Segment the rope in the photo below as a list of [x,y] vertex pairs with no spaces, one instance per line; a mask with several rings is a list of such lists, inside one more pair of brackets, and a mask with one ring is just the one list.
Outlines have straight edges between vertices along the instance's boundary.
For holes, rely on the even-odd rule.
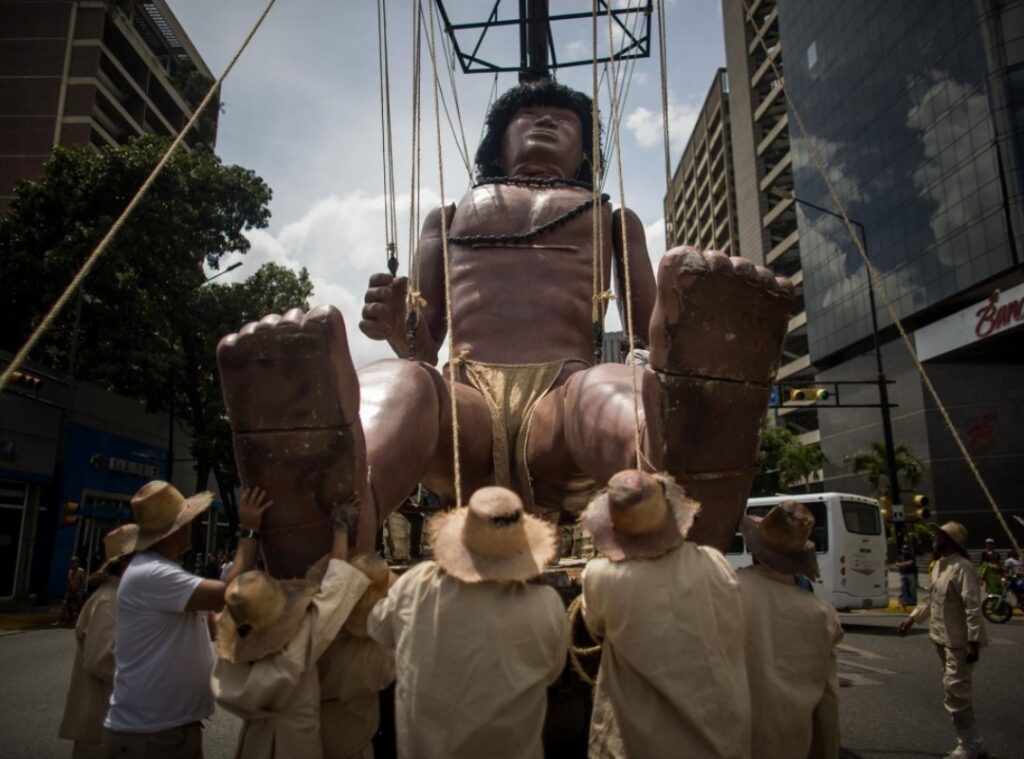
[[410,199],[408,258],[408,285],[406,305],[406,335],[410,359],[415,360],[417,343],[416,337],[421,310],[426,304],[420,293],[420,275],[418,241],[420,222],[421,139],[421,70],[422,6],[418,0],[413,0],[413,13],[414,19],[412,49],[413,66],[412,75],[412,159]]
[[[441,104],[454,141],[459,151],[460,159],[466,169],[469,176],[469,181],[472,182],[472,171],[470,163],[468,159],[468,150],[460,143],[459,134],[456,129],[442,88],[440,94]],[[430,25],[433,27],[433,9],[431,9],[430,17],[431,17]],[[445,53],[447,65],[447,48],[442,44],[442,48]],[[419,15],[421,25],[422,23],[422,8]],[[434,39],[433,34],[433,28],[431,28],[431,39]],[[438,21],[438,28],[440,28],[440,21]],[[460,129],[461,127],[461,115],[460,118]],[[450,72],[449,76],[454,76]]]
[[63,309],[105,252],[112,241],[182,142],[185,136],[196,123],[262,24],[277,0],[270,0],[219,78],[215,81],[186,124],[172,142],[165,153],[124,210],[84,263],[78,272],[0,376],[0,393],[6,387],[15,371],[19,369],[43,335],[49,330]]
[[658,27],[660,80],[663,126],[664,164],[667,197],[669,198],[668,209],[674,208],[672,188],[672,178],[670,148],[669,107],[667,77],[666,20],[665,0],[658,0],[656,4],[657,9]]
[[380,103],[382,134],[382,155],[384,166],[385,199],[384,216],[387,259],[388,266],[393,277],[397,272],[398,261],[397,242],[397,229],[393,149],[388,40],[386,6],[384,0],[378,0],[377,7],[378,31],[378,53],[380,92]]
[[[452,308],[451,285],[451,272],[444,184],[444,167],[441,132],[440,111],[440,82],[437,71],[436,45],[434,23],[434,3],[428,3],[430,14],[430,42],[429,49],[433,73],[435,128],[439,174],[441,233],[444,273],[445,305],[450,347],[456,345]],[[457,508],[462,506],[461,477],[461,468],[459,444],[459,429],[456,390],[456,367],[464,358],[463,354],[449,359],[449,389],[452,419],[453,475],[456,503]]]
[[[1019,552],[1020,548],[1001,511],[955,426],[928,373],[918,356],[913,344],[896,310],[885,289],[883,280],[870,260],[863,243],[852,224],[836,188],[792,98],[781,74],[762,37],[760,42],[772,70],[782,90],[789,109],[819,173],[837,210],[843,221],[865,266],[872,285],[880,295],[893,323],[897,330],[955,442],[1000,524],[1003,528],[1015,550]],[[745,13],[749,18],[749,8],[747,0],[742,0]]]
[[472,165],[469,155],[469,150],[464,128],[454,75],[455,63],[454,56],[449,47],[449,40],[444,34],[441,17],[436,18],[437,25],[444,39],[442,50],[444,54],[450,87],[452,94],[461,137],[461,146],[459,143],[449,116],[449,122],[457,145],[460,149],[462,158],[467,170],[470,184],[473,180]]
[[591,112],[592,126],[591,152],[595,154],[590,157],[592,172],[592,267],[593,278],[592,317],[595,358],[599,361],[603,340],[603,323],[606,299],[600,297],[605,291],[603,264],[603,208],[598,202],[603,180],[602,174],[603,170],[600,145],[600,125],[598,103],[600,93],[597,70],[597,18],[598,0],[594,0],[592,7],[592,99]]
[[[625,306],[629,351],[635,347],[631,283],[629,245],[628,236],[626,227],[627,223],[619,132],[617,129],[614,136],[615,144],[617,182],[619,195],[619,206],[624,285],[626,302]],[[630,364],[634,421],[635,460],[637,469],[641,471],[643,467],[641,439],[642,437],[639,410],[639,391],[637,381],[636,364]],[[616,122],[620,113],[616,99],[618,80],[612,36],[612,14],[610,4],[608,10],[608,37],[610,54],[612,63],[610,80],[612,89],[612,120]]]
[[602,649],[601,643],[590,647],[577,647],[573,639],[573,632],[582,607],[582,594],[572,600],[567,608],[568,630],[567,648],[571,665],[581,680],[592,687],[597,683],[586,671],[579,660],[580,656],[591,656],[600,653]]

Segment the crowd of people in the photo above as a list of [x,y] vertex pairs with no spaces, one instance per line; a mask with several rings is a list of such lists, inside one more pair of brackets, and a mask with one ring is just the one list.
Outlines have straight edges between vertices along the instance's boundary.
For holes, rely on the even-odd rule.
[[[351,532],[364,528],[351,505],[332,513],[333,549],[301,579],[284,580],[255,569],[263,513],[274,505],[255,487],[240,500],[238,546],[222,579],[191,575],[179,563],[190,544],[190,524],[212,501],[209,492],[186,498],[167,482],[149,482],[131,500],[136,522],[108,533],[99,586],[82,609],[76,625],[76,654],[59,735],[74,742],[73,757],[202,757],[202,725],[218,705],[242,718],[237,757],[371,757],[380,719],[378,694],[394,681],[397,753],[403,757],[541,757],[548,688],[564,671],[571,624],[557,591],[535,580],[558,555],[556,528],[526,512],[514,492],[493,486],[475,491],[466,507],[439,514],[427,524],[434,559],[416,564],[398,578],[377,555],[349,556]],[[617,474],[580,517],[599,554],[583,570],[580,609],[586,629],[602,646],[589,735],[589,757],[838,757],[839,735],[836,647],[843,635],[835,609],[815,596],[811,583],[818,575],[810,512],[795,500],[781,503],[763,517],[746,516],[740,527],[755,564],[735,572],[719,551],[686,540],[699,508],[670,477],[629,471]],[[955,757],[983,756],[970,702],[970,674],[985,636],[977,609],[977,574],[965,558],[966,531],[950,522],[934,531],[941,551],[928,604],[918,606],[899,632],[928,618],[945,671],[946,701],[960,739]]]

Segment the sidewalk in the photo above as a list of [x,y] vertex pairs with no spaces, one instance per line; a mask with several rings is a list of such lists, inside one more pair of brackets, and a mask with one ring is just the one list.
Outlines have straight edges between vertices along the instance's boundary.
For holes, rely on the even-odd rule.
[[[897,614],[908,614],[912,607],[904,607],[899,603],[900,582],[898,570],[888,570],[888,588],[890,599],[888,609],[880,609],[876,610]],[[918,603],[927,597],[927,590],[930,578],[926,571],[918,571]],[[1013,615],[1019,617],[1024,617],[1024,613],[1018,608],[1014,608]],[[983,600],[986,594],[982,592]]]
[[5,603],[0,608],[0,635],[31,629],[41,628],[50,626],[60,618],[62,602],[51,603],[45,606],[37,606],[30,600],[24,600]]

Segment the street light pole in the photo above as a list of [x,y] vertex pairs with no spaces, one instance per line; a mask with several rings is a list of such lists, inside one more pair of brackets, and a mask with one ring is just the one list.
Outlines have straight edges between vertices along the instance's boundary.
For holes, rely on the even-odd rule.
[[[865,262],[876,367],[878,388],[882,417],[883,436],[886,453],[886,463],[892,511],[892,519],[895,526],[897,547],[901,546],[905,539],[904,513],[901,504],[897,465],[886,377],[883,364],[872,275]],[[832,211],[794,196],[794,202],[808,207],[841,220],[846,221],[843,217]],[[849,222],[857,228],[860,234],[865,253],[867,257],[867,244],[865,227],[861,223],[850,219]]]

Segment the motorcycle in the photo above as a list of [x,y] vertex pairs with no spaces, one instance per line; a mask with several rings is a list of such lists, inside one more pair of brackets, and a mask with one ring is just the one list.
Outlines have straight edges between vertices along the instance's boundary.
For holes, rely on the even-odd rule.
[[1001,592],[989,595],[982,601],[982,613],[988,621],[1001,624],[1008,622],[1013,613],[1014,604],[1024,612],[1024,578],[1015,576],[1001,578],[1002,588]]

